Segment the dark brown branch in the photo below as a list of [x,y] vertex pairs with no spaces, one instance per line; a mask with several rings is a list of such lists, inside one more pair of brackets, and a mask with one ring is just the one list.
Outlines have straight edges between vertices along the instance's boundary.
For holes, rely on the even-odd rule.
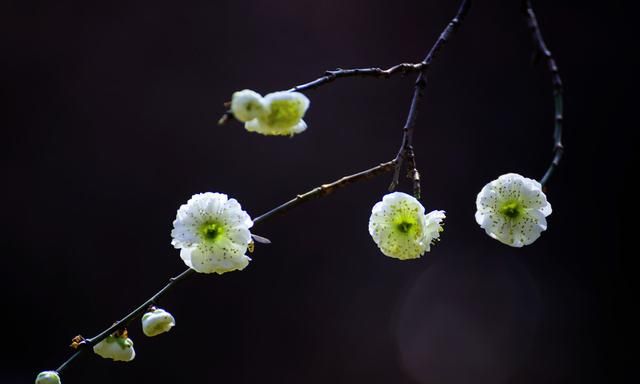
[[358,173],[343,177],[338,180],[328,184],[324,184],[305,193],[299,195],[285,203],[257,217],[253,221],[254,223],[258,223],[274,215],[283,213],[296,206],[302,203],[310,200],[314,198],[325,196],[332,193],[336,190],[344,187],[348,185],[362,180],[369,179],[381,174],[391,171],[394,167],[396,161],[395,159],[388,162],[380,164],[377,166]]
[[416,81],[408,115],[403,130],[403,135],[400,148],[396,157],[395,171],[389,189],[391,191],[395,190],[399,182],[399,177],[404,160],[410,156],[408,176],[413,180],[414,195],[418,191],[419,198],[420,184],[419,174],[415,166],[415,155],[413,149],[413,134],[418,113],[418,106],[420,101],[423,96],[426,85],[427,73],[432,62],[445,44],[452,36],[464,19],[471,5],[471,0],[462,0],[457,13],[443,31],[424,59],[420,64],[420,73]]
[[554,100],[554,131],[553,138],[554,144],[552,161],[540,182],[543,186],[546,184],[556,168],[559,164],[563,154],[564,148],[562,142],[563,114],[563,87],[557,64],[551,52],[547,47],[542,35],[537,19],[532,7],[531,0],[523,0],[522,4],[535,47],[537,53],[543,57],[551,74]]
[[288,91],[295,91],[300,92],[316,88],[329,83],[339,78],[358,77],[388,78],[395,74],[400,74],[404,75],[408,73],[417,72],[421,70],[425,64],[422,62],[416,64],[408,63],[401,63],[387,69],[375,68],[338,69],[334,70],[326,71],[324,76],[310,82],[293,87]]

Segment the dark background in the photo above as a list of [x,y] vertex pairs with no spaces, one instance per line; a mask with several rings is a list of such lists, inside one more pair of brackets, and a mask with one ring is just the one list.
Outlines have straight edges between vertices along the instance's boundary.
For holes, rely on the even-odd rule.
[[[638,198],[629,191],[631,129],[638,124],[629,118],[631,28],[623,2],[535,1],[544,36],[560,67],[566,90],[566,156],[547,193],[554,210],[546,233],[530,247],[515,250],[488,238],[473,220],[475,196],[485,183],[508,171],[539,179],[551,159],[552,107],[550,76],[543,66],[532,66],[532,45],[517,1],[476,1],[461,29],[433,65],[415,136],[425,208],[448,211],[443,240],[421,259],[403,262],[382,256],[366,232],[371,206],[381,199],[391,178],[387,175],[348,188],[256,226],[255,233],[271,238],[273,245],[258,247],[247,270],[221,275],[197,275],[172,291],[161,303],[176,316],[177,326],[168,334],[146,339],[136,324],[129,329],[138,355],[133,363],[115,363],[90,355],[65,370],[64,383],[255,383],[573,383],[630,382],[626,368],[631,365],[626,311],[634,305],[625,298],[629,283],[623,243],[632,233],[626,224]],[[307,93],[313,103],[306,117],[308,131],[291,139],[248,134],[236,121],[222,127],[215,125],[233,91],[249,87],[264,94],[314,79],[328,69],[387,65],[420,60],[458,8],[457,1],[123,1],[61,1],[3,1],[0,10],[2,91],[5,97],[2,116],[2,295],[3,345],[0,349],[0,382],[32,382],[39,370],[54,369],[72,353],[66,346],[75,334],[93,336],[148,297],[185,267],[170,244],[170,232],[177,208],[196,192],[219,191],[234,197],[254,217],[310,188],[391,159],[396,154],[415,76],[385,80],[346,79]]]

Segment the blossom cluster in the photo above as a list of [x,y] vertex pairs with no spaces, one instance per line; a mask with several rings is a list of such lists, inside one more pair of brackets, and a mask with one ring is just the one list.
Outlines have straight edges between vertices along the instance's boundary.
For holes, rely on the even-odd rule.
[[[245,268],[251,259],[246,255],[247,250],[252,251],[253,241],[250,229],[253,225],[252,219],[235,199],[229,199],[226,194],[206,192],[194,195],[178,209],[171,233],[173,246],[180,250],[180,257],[187,266],[200,273],[224,273]],[[483,187],[476,199],[476,222],[493,238],[509,246],[520,247],[533,243],[547,227],[546,218],[551,212],[551,206],[537,181],[512,173],[500,176]],[[437,209],[426,214],[423,205],[413,196],[400,192],[394,192],[386,195],[373,206],[368,226],[371,237],[384,255],[401,260],[415,259],[430,251],[433,244],[440,239],[446,212]],[[93,346],[94,352],[102,357],[118,361],[132,361],[135,357],[134,345],[124,328],[111,334]],[[152,307],[141,318],[143,334],[151,337],[167,332],[175,325],[175,318],[163,309]],[[43,371],[36,377],[36,384],[60,384],[60,378],[57,371]]]
[[[238,201],[221,193],[206,192],[193,195],[187,202],[179,207],[171,231],[172,243],[184,264],[198,273],[219,274],[245,269],[251,260],[246,251],[253,252],[254,241],[263,242],[269,241],[250,232],[254,222]],[[515,173],[507,173],[486,184],[477,195],[475,218],[478,225],[492,238],[511,247],[523,247],[536,241],[547,228],[546,217],[553,212],[540,183]],[[446,216],[444,210],[427,211],[418,198],[402,192],[392,192],[385,195],[372,208],[368,223],[368,232],[383,255],[400,260],[419,259],[439,241]],[[307,130],[307,125],[303,119],[310,105],[310,100],[300,92],[292,91],[273,92],[263,96],[249,88],[233,93],[230,104],[230,112],[236,120],[242,123],[247,131],[269,136],[293,136]],[[106,359],[127,362],[135,358],[134,344],[126,328],[122,328],[96,342],[88,343],[96,354]],[[140,320],[143,333],[150,338],[170,331],[176,324],[174,316],[162,308],[150,307]],[[43,371],[36,376],[35,384],[61,384],[59,371]],[[406,152],[407,132],[400,155]],[[220,122],[227,121],[228,112]],[[303,86],[294,89],[311,88]]]

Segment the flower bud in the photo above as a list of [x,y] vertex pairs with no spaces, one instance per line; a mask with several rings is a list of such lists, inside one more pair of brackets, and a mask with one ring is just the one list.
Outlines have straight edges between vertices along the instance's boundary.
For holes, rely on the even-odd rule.
[[265,113],[266,109],[265,103],[261,95],[251,90],[246,89],[241,91],[236,92],[232,95],[231,110],[235,118],[241,122],[246,122],[261,116]]
[[35,381],[35,384],[60,384],[61,382],[60,378],[57,372],[55,371],[44,371],[39,373]]
[[142,317],[142,325],[143,331],[145,335],[150,337],[158,335],[162,333],[167,332],[175,325],[175,321],[173,316],[168,312],[162,309],[157,308],[150,312],[145,313]]
[[108,358],[117,361],[123,361],[127,362],[133,360],[135,357],[135,353],[132,340],[127,337],[126,331],[122,332],[117,332],[107,337],[94,346],[93,349],[95,353],[104,358]]

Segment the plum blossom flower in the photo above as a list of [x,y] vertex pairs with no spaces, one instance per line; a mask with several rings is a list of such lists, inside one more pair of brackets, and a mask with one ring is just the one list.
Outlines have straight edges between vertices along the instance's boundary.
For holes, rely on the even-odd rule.
[[477,210],[475,214],[476,221],[486,232],[489,236],[503,243],[513,247],[520,247],[533,243],[547,227],[546,217],[551,214],[552,209],[543,191],[539,182],[514,173],[505,174],[485,185],[477,196],[476,203]]
[[173,316],[168,312],[162,309],[158,308],[154,308],[153,310],[144,314],[141,319],[143,331],[145,335],[150,337],[158,335],[162,333],[167,332],[175,325],[175,320]]
[[250,217],[235,199],[228,199],[226,194],[208,192],[194,195],[190,200],[179,208],[171,234],[173,238],[172,244],[175,248],[180,249],[180,256],[186,265],[198,272],[205,273],[216,273],[220,274],[235,270],[242,270],[248,265],[250,258],[245,254],[251,241],[251,234],[249,230],[253,224]]
[[251,132],[256,132],[265,135],[270,135],[291,136],[303,132],[307,127],[306,123],[302,120],[310,104],[309,99],[304,95],[298,92],[281,91],[268,94],[263,98],[266,108],[264,113],[245,123],[245,129]]
[[121,332],[120,331],[108,336],[93,347],[94,352],[103,358],[107,358],[116,361],[122,361],[127,362],[133,360],[135,357],[135,351],[133,347],[133,341],[129,338],[128,338],[126,330]]
[[412,196],[401,192],[394,192],[384,196],[382,200],[374,205],[369,222],[369,233],[382,252],[387,256],[403,260],[417,258],[430,250],[431,246],[439,237],[442,227],[442,222],[445,217],[445,212],[438,210],[425,214],[425,210],[421,203]]

